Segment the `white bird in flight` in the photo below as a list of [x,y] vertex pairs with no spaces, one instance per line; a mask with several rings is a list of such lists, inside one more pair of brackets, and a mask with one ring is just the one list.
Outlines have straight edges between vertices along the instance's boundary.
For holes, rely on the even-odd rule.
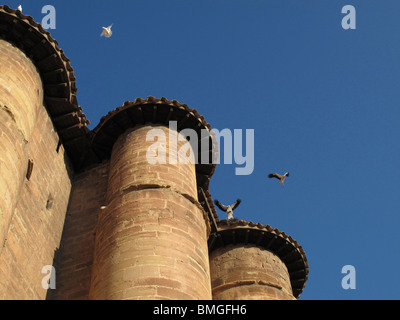
[[19,5],[17,9],[18,10],[22,12],[22,5]]
[[272,173],[267,176],[270,178],[275,178],[281,181],[278,182],[282,183],[283,186],[284,184],[284,182],[285,178],[289,176],[289,172],[287,172],[283,175],[281,175],[276,173]]
[[111,37],[112,33],[111,28],[113,24],[111,24],[111,25],[106,28],[107,27],[103,27],[102,26],[103,30],[100,36],[104,36],[103,35],[108,38]]

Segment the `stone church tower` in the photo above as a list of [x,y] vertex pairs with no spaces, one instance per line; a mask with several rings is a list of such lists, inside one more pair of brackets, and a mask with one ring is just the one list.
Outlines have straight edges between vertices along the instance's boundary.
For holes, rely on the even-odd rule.
[[[277,229],[241,220],[230,223],[218,218],[209,189],[209,183],[215,169],[215,164],[149,163],[146,156],[152,142],[145,139],[149,130],[155,129],[169,137],[164,149],[166,157],[176,157],[175,152],[186,141],[180,130],[189,129],[211,131],[211,127],[197,111],[174,100],[150,97],[126,102],[103,117],[93,131],[87,128],[88,121],[76,98],[76,80],[70,62],[51,35],[30,17],[6,6],[0,6],[0,299],[199,299],[203,300],[250,299],[297,299],[304,288],[308,275],[308,263],[302,247],[293,239]],[[215,142],[210,134],[207,150],[193,150],[212,160]],[[176,131],[168,125],[171,121],[177,124]],[[172,141],[179,147],[170,148]]]

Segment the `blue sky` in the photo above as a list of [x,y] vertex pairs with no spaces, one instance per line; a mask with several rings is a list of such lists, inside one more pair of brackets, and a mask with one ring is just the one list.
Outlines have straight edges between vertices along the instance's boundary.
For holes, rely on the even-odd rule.
[[[159,0],[110,2],[101,0],[59,1],[21,1],[6,2],[15,9],[21,3],[24,12],[40,23],[44,16],[41,12],[42,5],[51,4],[56,8],[56,30],[49,30],[71,61],[77,78],[78,100],[94,129],[102,116],[125,101],[150,96],[174,99],[198,110],[215,129],[255,129],[255,166],[252,175],[235,176],[236,164],[219,164],[209,186],[213,197],[227,204],[241,197],[242,203],[235,212],[235,217],[276,227],[295,238],[305,250],[310,267],[309,278],[300,299],[400,299],[400,256],[398,227],[400,223],[400,124],[400,36],[400,1],[346,0],[221,0],[217,1]],[[353,5],[356,10],[356,30],[344,30],[341,25],[343,5]],[[343,265],[354,265],[356,272],[356,289],[344,290],[341,285]],[[266,178],[269,172],[291,172],[283,187],[277,181]],[[113,36],[109,38],[100,37],[101,27],[113,24]]]

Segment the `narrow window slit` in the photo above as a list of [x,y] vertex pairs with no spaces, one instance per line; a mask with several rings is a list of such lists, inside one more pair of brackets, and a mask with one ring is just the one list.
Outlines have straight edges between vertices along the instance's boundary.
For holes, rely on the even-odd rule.
[[57,145],[56,152],[59,153],[60,148],[62,144],[61,141],[62,140],[59,140]]
[[32,174],[33,166],[33,161],[34,160],[30,159],[28,160],[28,164],[26,176],[27,180],[29,181]]
[[46,205],[46,209],[49,210],[51,209],[53,205],[54,199],[51,193],[50,193],[47,200]]

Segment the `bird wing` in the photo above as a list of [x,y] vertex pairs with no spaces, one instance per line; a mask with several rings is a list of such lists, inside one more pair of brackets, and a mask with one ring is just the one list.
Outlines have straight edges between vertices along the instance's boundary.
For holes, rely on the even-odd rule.
[[272,173],[267,176],[270,178],[276,178],[280,180],[282,177],[282,176],[276,173]]
[[236,201],[232,206],[232,210],[235,210],[241,202],[241,199],[237,199]]
[[285,176],[286,174],[286,177],[289,177],[289,172],[286,172]]
[[219,208],[223,211],[226,212],[228,209],[228,207],[223,205],[217,200],[214,201],[214,202],[217,206]]

